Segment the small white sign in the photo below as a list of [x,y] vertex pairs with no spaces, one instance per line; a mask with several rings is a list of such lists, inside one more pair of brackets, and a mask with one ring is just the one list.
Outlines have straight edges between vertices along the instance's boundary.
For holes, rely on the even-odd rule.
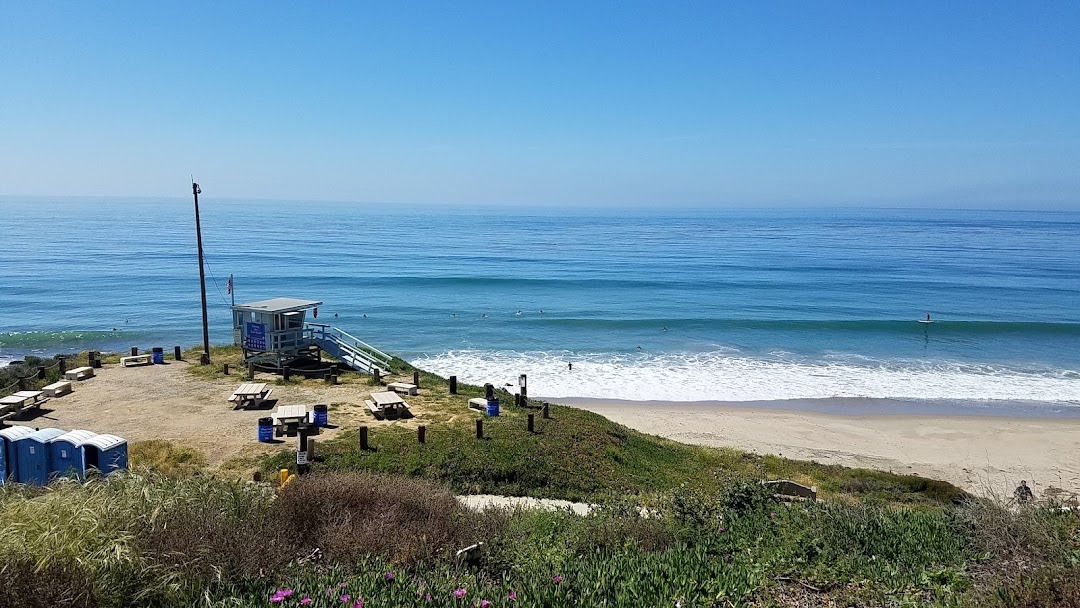
[[298,451],[296,457],[296,465],[308,465],[307,453],[306,451]]
[[35,447],[33,446],[28,446],[30,455],[34,455],[36,453],[35,451]]

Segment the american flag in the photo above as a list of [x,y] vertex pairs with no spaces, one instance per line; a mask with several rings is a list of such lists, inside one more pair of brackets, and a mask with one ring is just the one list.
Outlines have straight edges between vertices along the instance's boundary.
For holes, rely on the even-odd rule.
[[227,294],[231,294],[233,289],[233,277],[231,274],[227,282]]

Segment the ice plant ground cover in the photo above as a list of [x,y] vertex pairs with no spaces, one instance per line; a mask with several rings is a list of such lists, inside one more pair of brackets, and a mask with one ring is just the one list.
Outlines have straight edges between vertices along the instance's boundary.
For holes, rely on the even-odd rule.
[[[712,494],[676,489],[645,519],[628,503],[611,502],[585,518],[566,512],[471,512],[461,507],[444,485],[359,474],[327,474],[301,478],[278,493],[264,486],[202,477],[180,478],[141,474],[35,489],[7,486],[0,490],[0,571],[7,583],[0,587],[1,606],[303,606],[345,608],[395,606],[499,607],[638,606],[782,606],[801,599],[850,605],[1051,606],[1079,595],[1077,565],[1080,561],[1080,517],[1044,508],[1011,510],[989,501],[944,507],[908,507],[846,500],[788,505],[777,503],[757,484],[733,480],[724,491]],[[453,550],[482,539],[489,550],[464,564],[454,562]]]

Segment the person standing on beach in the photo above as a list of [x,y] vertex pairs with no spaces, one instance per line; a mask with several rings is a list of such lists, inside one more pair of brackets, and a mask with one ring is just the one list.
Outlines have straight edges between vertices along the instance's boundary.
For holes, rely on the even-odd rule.
[[572,371],[572,362],[568,362],[568,371]]
[[1020,485],[1015,489],[1014,494],[1018,502],[1023,503],[1029,502],[1033,500],[1033,493],[1029,486],[1027,485],[1026,480],[1021,480]]

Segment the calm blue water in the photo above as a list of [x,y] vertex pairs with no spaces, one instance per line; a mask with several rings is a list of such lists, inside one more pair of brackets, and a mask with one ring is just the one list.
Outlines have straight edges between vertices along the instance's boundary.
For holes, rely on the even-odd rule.
[[[905,210],[633,211],[542,211],[382,207],[332,203],[222,202],[207,198],[202,204],[212,341],[231,342],[225,280],[234,273],[238,303],[282,295],[322,300],[318,318],[434,371],[480,382],[511,383],[519,373],[529,373],[531,395],[643,399],[736,400],[866,397],[950,400],[1022,400],[1080,404],[1080,213]],[[201,339],[193,214],[191,201],[2,200],[0,208],[0,358],[87,348],[112,349],[197,344]],[[914,322],[929,311],[938,322],[928,326]]]

